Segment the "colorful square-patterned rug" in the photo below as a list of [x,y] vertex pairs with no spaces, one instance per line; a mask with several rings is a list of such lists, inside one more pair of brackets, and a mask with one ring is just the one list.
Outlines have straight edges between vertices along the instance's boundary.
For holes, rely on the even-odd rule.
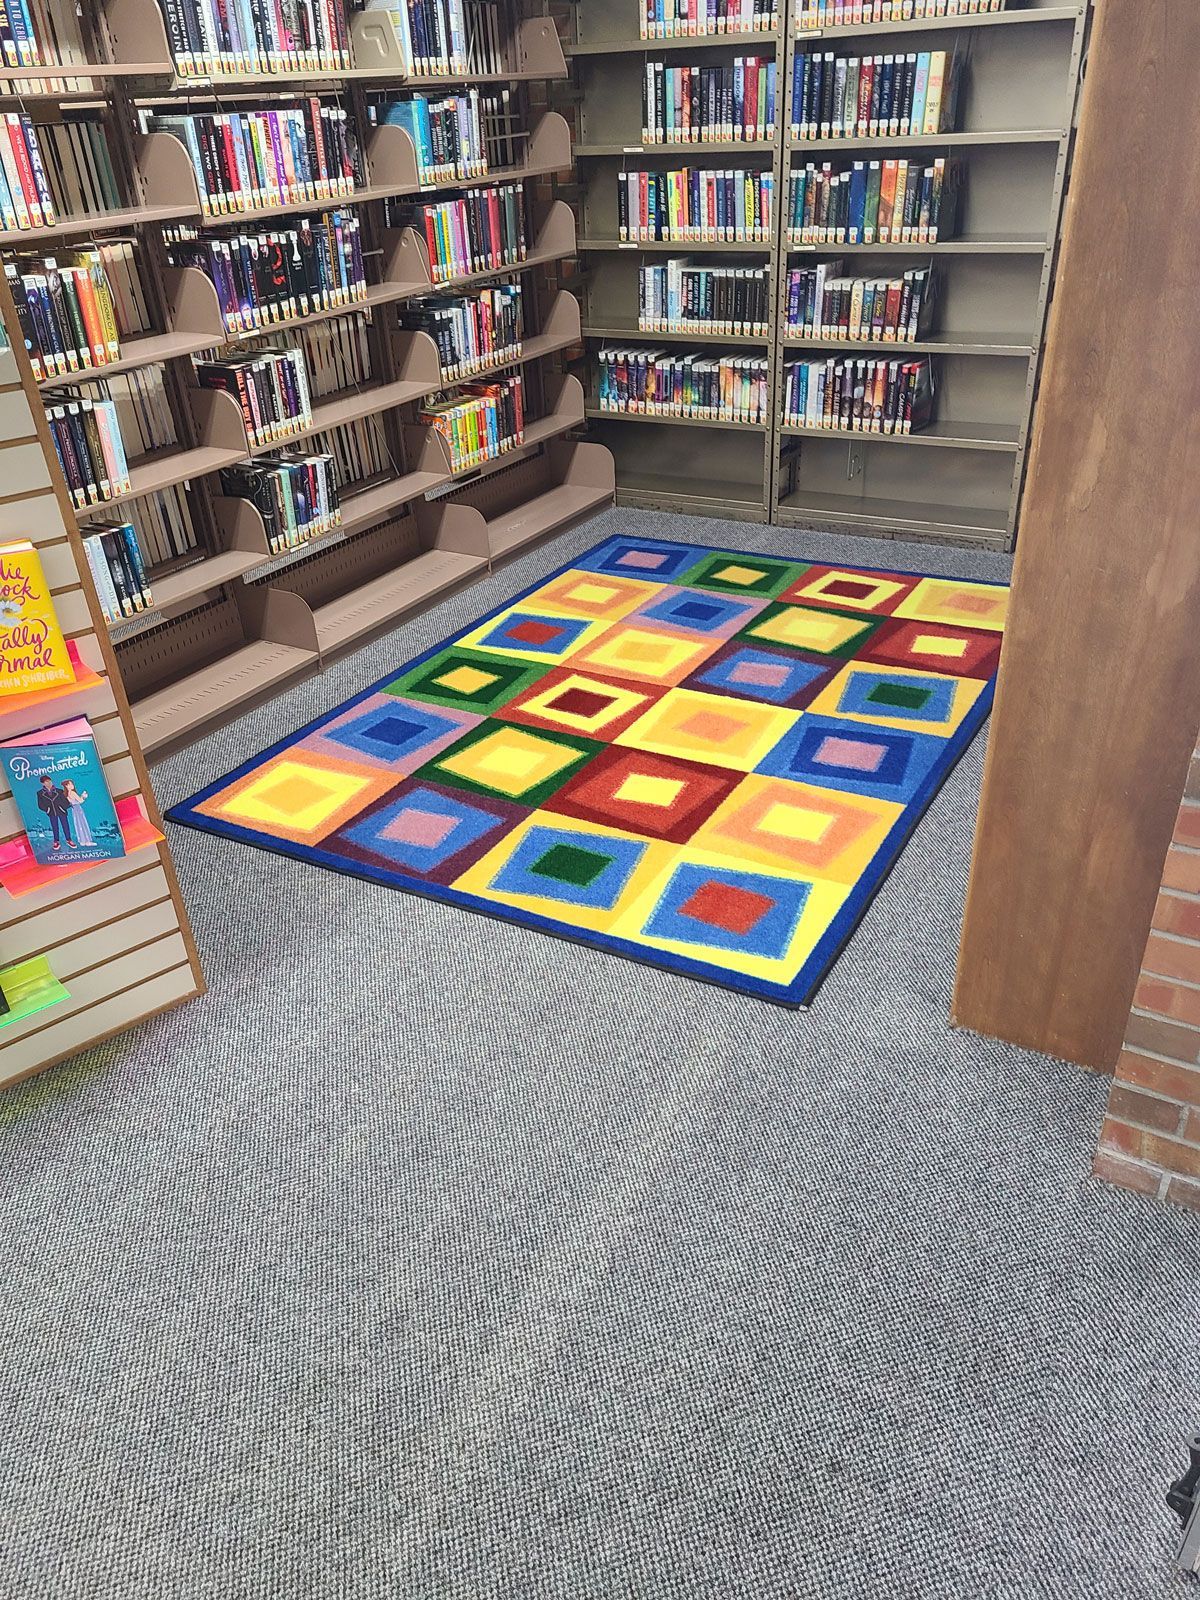
[[173,809],[169,819],[792,1005],[808,1003],[923,811],[988,713],[1009,592],[1005,586],[905,573],[837,568],[655,540],[616,536]]

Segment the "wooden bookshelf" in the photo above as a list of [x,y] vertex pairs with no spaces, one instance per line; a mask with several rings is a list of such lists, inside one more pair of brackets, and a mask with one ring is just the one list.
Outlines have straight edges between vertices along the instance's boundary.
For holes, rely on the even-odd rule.
[[[99,216],[62,218],[52,229],[0,231],[0,250],[33,253],[57,240],[75,243],[121,231],[137,235],[155,331],[123,342],[119,362],[47,379],[40,385],[48,405],[67,387],[152,365],[164,368],[179,443],[130,461],[130,491],[76,517],[83,522],[155,490],[186,484],[200,545],[189,555],[149,571],[153,608],[107,628],[142,748],[151,753],[186,742],[473,577],[504,556],[612,501],[613,473],[605,452],[564,442],[585,420],[584,390],[555,367],[582,338],[579,302],[551,281],[551,268],[576,252],[575,216],[545,181],[572,170],[571,130],[534,87],[568,76],[556,25],[533,4],[518,5],[516,25],[504,42],[505,73],[407,77],[385,14],[348,10],[351,69],[201,77],[177,74],[158,0],[104,0],[84,13],[88,60],[35,69],[0,69],[0,94],[35,100],[34,120],[53,118],[56,103],[103,118],[124,204]],[[372,380],[349,390],[313,397],[312,424],[282,443],[313,450],[325,430],[366,417],[380,420],[389,470],[342,490],[342,524],[291,551],[273,552],[254,508],[223,496],[218,471],[282,447],[251,447],[236,402],[192,382],[191,357],[236,352],[246,340],[368,312]],[[140,132],[142,110],[203,111],[268,106],[276,93],[334,97],[350,116],[361,167],[353,196],[266,206],[224,217],[206,217],[188,150],[171,132]],[[201,270],[168,265],[161,228],[181,221],[196,229],[244,228],[349,207],[359,214],[368,283],[363,298],[240,334],[225,331],[213,285]],[[416,421],[421,404],[448,385],[429,336],[400,328],[396,317],[407,301],[510,279],[524,284],[525,331],[520,353],[470,375],[472,379],[519,370],[525,383],[526,425],[523,445],[469,473],[455,474],[440,436]],[[472,180],[423,181],[411,140],[398,126],[371,124],[370,107],[383,94],[489,83],[510,86],[516,161]],[[413,228],[388,226],[386,202],[513,182],[525,187],[528,249],[522,262],[435,282],[426,242]],[[0,285],[5,316],[16,326],[8,288]]]
[[[1069,5],[1013,0],[999,13],[802,29],[788,4],[774,33],[660,40],[639,39],[637,0],[583,0],[575,7],[577,37],[565,47],[578,92],[579,248],[584,258],[583,330],[591,359],[600,343],[739,351],[767,348],[774,422],[764,432],[733,423],[695,433],[676,418],[664,450],[661,429],[636,425],[661,419],[610,413],[589,402],[589,436],[610,446],[616,459],[618,499],[632,504],[1011,548],[1016,533],[1022,478],[1074,128],[1076,100],[1090,16],[1088,0]],[[903,155],[953,153],[967,173],[956,235],[931,245],[814,245],[791,243],[784,228],[791,171],[805,163]],[[811,48],[842,55],[954,48],[968,51],[956,127],[934,136],[802,140],[790,134],[793,66],[797,54]],[[711,154],[715,165],[773,164],[776,213],[771,244],[632,242],[617,237],[615,179],[624,166],[698,164]],[[769,149],[750,143],[641,144],[644,65],[691,51],[755,54],[773,48],[780,63],[776,137]],[[887,436],[783,425],[784,367],[804,350],[851,355],[932,355],[938,400],[934,426],[916,435]],[[902,346],[785,334],[788,268],[846,256],[864,273],[897,272],[937,260],[943,286],[933,328],[922,340]],[[663,254],[771,265],[773,317],[769,337],[704,335],[638,329],[638,266]]]

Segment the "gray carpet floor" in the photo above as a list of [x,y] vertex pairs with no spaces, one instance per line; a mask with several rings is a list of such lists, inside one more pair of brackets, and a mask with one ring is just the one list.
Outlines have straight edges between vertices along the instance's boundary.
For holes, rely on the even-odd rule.
[[[949,1029],[946,1022],[983,751],[980,738],[947,783],[807,1015],[180,828],[171,835],[213,993],[0,1099],[0,1596],[34,1600],[805,1600],[809,1597],[1156,1597],[1198,1593],[1170,1569],[1175,1536],[1162,1494],[1199,1419],[1200,1220],[1102,1187],[1088,1173],[1107,1083],[1080,1071]],[[160,800],[169,805],[612,531],[641,531],[769,552],[1002,577],[1002,557],[621,512],[574,530],[156,769]]]

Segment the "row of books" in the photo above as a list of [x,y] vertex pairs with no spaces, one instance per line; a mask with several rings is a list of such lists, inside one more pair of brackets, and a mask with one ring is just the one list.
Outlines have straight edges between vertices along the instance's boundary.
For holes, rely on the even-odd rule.
[[204,216],[224,216],[268,206],[329,200],[354,194],[355,162],[348,113],[339,106],[328,105],[313,97],[297,105],[277,109],[201,114],[145,114],[147,130],[171,132],[181,140],[191,157]]
[[1004,10],[1005,0],[795,0],[795,17],[798,30],[890,22],[898,22],[946,16],[973,15],[998,12]]
[[829,162],[818,168],[811,163],[791,174],[788,217],[788,239],[792,244],[932,243],[954,236],[962,183],[962,163],[939,157],[928,164],[905,160],[854,162],[850,169],[835,172]]
[[78,509],[104,502],[127,492],[130,486],[127,460],[113,401],[79,394],[48,407],[46,412],[52,439],[73,504]]
[[474,0],[367,0],[366,9],[373,19],[383,16],[389,19],[409,76],[436,76],[456,74],[497,74],[506,71],[506,41],[513,35],[514,13],[511,3],[480,4]]
[[189,485],[179,484],[130,500],[122,509],[122,514],[136,530],[136,536],[148,567],[152,567],[187,555],[198,546],[198,539],[191,509]]
[[328,320],[301,327],[300,340],[311,396],[318,398],[359,388],[373,381],[372,357],[366,318],[363,313],[353,313],[341,318]]
[[311,399],[303,355],[299,349],[290,348],[282,350],[262,350],[235,360],[193,363],[200,387],[224,391],[237,400],[251,449],[273,444],[306,430],[312,426]]
[[46,412],[52,436],[75,507],[82,509],[129,492],[128,459],[177,443],[174,420],[167,398],[162,369],[150,367],[112,376],[91,394],[81,389],[67,389]]
[[248,500],[255,506],[262,520],[270,550],[275,554],[288,551],[329,533],[342,524],[342,512],[334,459],[329,453],[297,457],[264,458],[254,463],[221,470],[221,483],[224,494]]
[[524,396],[521,375],[515,374],[487,384],[468,384],[449,398],[429,404],[420,414],[421,422],[436,429],[447,442],[453,471],[458,472],[470,470],[519,446],[524,440]]
[[670,63],[646,61],[643,89],[643,141],[658,143],[695,143],[736,140],[771,140],[774,136],[776,117],[776,59],[765,56],[736,56],[730,64],[676,66]]
[[747,423],[764,423],[769,413],[768,364],[765,356],[746,357],[727,355],[708,358],[701,354],[682,354],[653,349],[608,348],[598,351],[598,401],[600,410],[660,416],[670,416]]
[[113,624],[153,608],[153,596],[133,523],[125,522],[102,529],[83,530],[83,543],[97,596],[106,621]]
[[261,0],[161,0],[176,68],[181,78],[316,71],[343,71],[351,66],[343,0],[292,0],[288,3],[263,4]]
[[320,440],[322,448],[333,456],[336,483],[343,493],[349,487],[358,486],[386,475],[395,475],[399,470],[390,455],[381,416],[375,414],[322,432]]
[[0,127],[0,220],[6,230],[35,230],[55,225],[63,212],[73,216],[98,214],[120,206],[119,189],[102,122],[69,110],[60,122],[34,124],[30,116],[13,112],[4,114]]
[[955,127],[964,56],[959,50],[936,50],[893,55],[839,56],[832,52],[805,51],[794,60],[791,134],[796,140],[934,135]]
[[939,280],[932,267],[910,269],[897,278],[852,278],[841,276],[842,262],[835,262],[808,269],[795,269],[788,272],[785,331],[790,336],[882,342],[913,342],[929,333]]
[[639,328],[647,331],[766,336],[769,327],[770,272],[768,267],[710,267],[683,257],[670,257],[665,264],[644,265],[639,274]]
[[52,5],[49,0],[7,0],[0,8],[0,47],[5,64],[15,67],[30,67],[59,63],[78,51],[82,42],[72,15],[63,15],[59,7]]
[[437,345],[442,372],[447,379],[463,379],[491,366],[519,359],[522,351],[523,327],[523,298],[520,284],[507,283],[468,296],[425,298],[406,307],[399,319],[401,326],[426,331]]
[[153,321],[143,287],[140,266],[139,247],[133,238],[104,237],[86,247],[98,253],[110,294],[119,337],[125,339],[145,333],[153,327]]
[[214,284],[226,331],[243,334],[318,311],[350,306],[366,296],[366,283],[359,216],[347,208],[298,220],[289,226],[218,236],[181,228],[166,235],[166,252],[172,265],[198,267]]
[[399,126],[407,133],[415,149],[419,176],[424,183],[449,179],[482,177],[488,172],[488,158],[482,123],[479,91],[474,88],[436,98],[425,95],[417,95],[390,102],[384,106],[378,120],[385,125]]
[[649,39],[707,35],[718,33],[742,33],[774,30],[777,22],[776,0],[644,0],[644,10],[640,17],[640,37]]
[[174,416],[168,397],[164,371],[160,365],[135,368],[125,373],[116,373],[88,387],[114,403],[121,436],[129,456],[133,457],[174,444],[177,438]]
[[933,389],[931,364],[928,358],[906,361],[895,359],[874,360],[836,357],[823,361],[799,361],[785,366],[784,395],[784,424],[815,429],[838,429],[877,434],[907,434],[921,431],[933,418]]
[[68,253],[64,261],[51,256],[38,264],[6,262],[4,269],[34,373],[38,380],[108,365],[120,359],[120,336],[111,292],[99,250],[91,248]]
[[435,284],[476,272],[491,271],[518,265],[527,256],[525,191],[522,183],[510,183],[466,190],[461,196],[425,203],[388,208],[388,222],[397,226],[412,226],[425,240],[430,260],[431,276]]
[[774,181],[771,171],[736,169],[716,170],[694,167],[669,171],[631,171],[618,174],[618,227],[620,240],[644,241],[728,241],[765,242],[770,239]]

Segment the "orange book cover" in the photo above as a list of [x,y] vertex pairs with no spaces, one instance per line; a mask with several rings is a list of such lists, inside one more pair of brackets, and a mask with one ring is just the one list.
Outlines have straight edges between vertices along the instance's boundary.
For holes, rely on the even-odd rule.
[[75,683],[75,675],[37,551],[28,540],[0,545],[0,697],[29,693]]
[[888,160],[882,163],[881,185],[878,218],[878,235],[880,243],[888,243],[890,239],[898,175],[898,161]]

